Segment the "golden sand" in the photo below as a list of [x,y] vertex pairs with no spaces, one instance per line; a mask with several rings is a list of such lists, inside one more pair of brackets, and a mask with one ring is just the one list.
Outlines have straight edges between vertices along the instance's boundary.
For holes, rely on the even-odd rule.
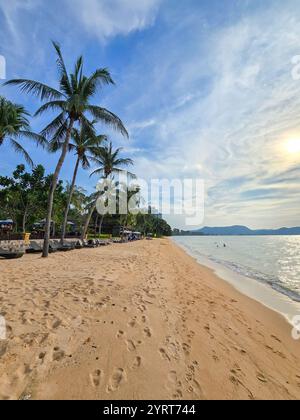
[[201,266],[169,240],[154,240],[94,249],[86,249],[52,255],[46,260],[34,255],[27,255],[20,260],[0,262],[0,312],[7,321],[7,340],[0,341],[0,399],[239,399],[300,399],[300,343],[291,339],[291,328],[281,316],[239,293],[208,269]]

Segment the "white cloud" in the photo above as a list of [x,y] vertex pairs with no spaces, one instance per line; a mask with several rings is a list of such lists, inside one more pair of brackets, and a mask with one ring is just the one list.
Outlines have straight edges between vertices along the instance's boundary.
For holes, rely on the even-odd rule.
[[20,36],[19,27],[16,20],[19,12],[29,11],[35,8],[40,5],[40,0],[9,0],[11,1],[6,1],[0,4],[0,9],[5,17],[6,23],[11,34],[15,39],[15,41],[21,42]]
[[[291,130],[300,135],[299,113],[300,109],[300,84],[291,77],[291,58],[300,52],[300,7],[292,9],[288,5],[266,9],[264,13],[255,13],[223,28],[206,33],[205,42],[199,42],[200,31],[195,23],[190,43],[176,43],[176,50],[165,47],[178,39],[176,32],[160,40],[161,51],[153,50],[144,60],[154,63],[150,73],[143,74],[141,84],[143,91],[132,112],[146,103],[148,108],[165,94],[168,101],[158,112],[153,108],[151,116],[156,122],[155,128],[151,127],[151,136],[154,140],[142,163],[143,175],[149,170],[149,177],[154,175],[164,177],[167,172],[170,178],[196,176],[204,176],[209,195],[206,201],[206,224],[243,223],[254,226],[261,225],[300,224],[299,213],[300,197],[296,194],[297,188],[292,188],[289,181],[267,196],[270,179],[294,165],[280,147]],[[263,187],[267,195],[250,200],[242,194]],[[226,181],[239,177],[246,178],[242,185],[232,185]],[[137,133],[137,142],[143,138]],[[176,68],[176,74],[172,73],[171,68]],[[159,72],[160,68],[169,70]],[[148,83],[149,89],[144,88]]]
[[156,121],[153,119],[148,119],[150,120],[139,121],[133,122],[129,124],[128,129],[131,130],[143,130],[145,129],[156,125]]
[[[263,224],[284,225],[299,224],[299,181],[292,179],[281,182],[281,174],[294,166],[299,166],[299,158],[293,160],[284,153],[281,143],[292,134],[300,136],[300,82],[292,79],[292,57],[300,54],[300,3],[293,0],[254,2],[251,10],[245,5],[244,13],[235,15],[221,25],[214,20],[216,12],[211,10],[210,20],[200,13],[204,9],[189,2],[187,7],[157,0],[55,0],[44,8],[38,8],[42,0],[11,0],[0,5],[5,18],[5,26],[10,29],[10,37],[0,29],[1,38],[6,40],[2,47],[6,55],[10,46],[15,58],[13,62],[8,54],[10,69],[15,65],[20,67],[20,57],[34,50],[34,61],[24,67],[45,72],[45,68],[38,64],[49,55],[45,45],[52,38],[60,40],[69,59],[75,50],[86,48],[87,35],[104,42],[118,35],[126,35],[150,27],[154,24],[159,10],[161,31],[153,32],[152,37],[138,38],[118,74],[118,88],[110,92],[107,106],[121,115],[133,136],[126,153],[131,153],[136,162],[135,172],[142,177],[163,178],[204,177],[207,187],[206,224],[242,223],[261,228]],[[249,197],[260,189],[265,191],[265,197]],[[65,12],[60,15],[56,10],[57,5]],[[109,51],[109,56],[113,57],[113,51]]]
[[160,1],[161,0],[83,0],[72,0],[71,9],[75,14],[78,20],[92,36],[97,36],[103,41],[108,38],[118,35],[127,35],[132,32],[144,29],[153,24]]

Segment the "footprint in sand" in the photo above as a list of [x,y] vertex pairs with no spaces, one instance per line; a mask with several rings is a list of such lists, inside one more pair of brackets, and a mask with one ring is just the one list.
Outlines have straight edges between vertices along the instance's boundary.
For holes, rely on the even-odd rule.
[[263,383],[267,383],[268,381],[264,375],[265,374],[260,373],[257,375],[257,379],[261,382]]
[[190,331],[188,335],[187,336],[188,338],[193,339],[194,338],[196,333],[194,331]]
[[164,348],[160,348],[159,351],[159,352],[161,356],[164,360],[171,361],[170,357],[169,356]]
[[138,306],[137,310],[138,309],[141,313],[143,313],[147,310],[146,306],[142,304],[143,305]]
[[277,337],[275,335],[271,335],[271,338],[278,342],[279,343],[281,343],[281,340]]
[[53,361],[60,361],[64,358],[65,354],[65,352],[58,347],[55,347],[54,349],[52,359],[53,357]]
[[5,355],[6,352],[8,347],[8,343],[3,341],[0,341],[0,358]]
[[144,330],[144,335],[145,333],[146,337],[150,338],[152,337],[152,333],[150,328],[148,327],[147,326]]
[[212,358],[215,362],[219,362],[221,360],[219,358],[213,350],[213,353]]
[[168,376],[168,381],[166,386],[168,390],[170,390],[172,393],[172,398],[175,399],[179,399],[183,397],[182,388],[182,382],[178,380],[177,374],[176,371],[171,371]]
[[98,369],[91,373],[90,376],[90,380],[93,387],[99,387],[101,383],[102,375],[102,371]]
[[132,352],[136,350],[136,347],[133,341],[131,340],[127,340],[126,342],[128,351]]
[[203,399],[204,399],[204,394],[202,389],[200,385],[197,380],[193,379],[192,381],[192,385],[189,386],[188,391],[193,394],[195,394],[198,398]]
[[125,382],[126,382],[127,378],[126,371],[122,368],[115,368],[113,373],[109,381],[109,383],[107,387],[107,391],[108,393],[117,391],[121,385]]
[[46,356],[48,354],[45,352],[41,352],[38,357],[38,361],[39,360],[41,364],[43,364]]
[[52,328],[55,329],[57,329],[62,323],[62,321],[58,319],[57,320],[56,319],[52,325]]
[[132,370],[136,370],[136,369],[140,368],[140,367],[142,363],[142,358],[139,356],[137,356],[134,361],[131,367]]
[[191,347],[191,346],[185,343],[182,344],[182,348],[183,350],[185,355],[188,356],[190,355]]
[[125,334],[124,332],[125,331],[119,330],[117,334],[116,335],[116,336],[118,339],[123,338]]

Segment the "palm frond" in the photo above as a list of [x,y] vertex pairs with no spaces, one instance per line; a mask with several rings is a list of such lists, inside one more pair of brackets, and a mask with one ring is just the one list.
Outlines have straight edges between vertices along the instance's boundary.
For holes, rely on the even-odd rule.
[[66,102],[61,100],[56,100],[58,101],[52,101],[48,102],[43,105],[35,112],[34,116],[38,116],[49,110],[52,111],[56,110],[65,111],[66,106]]
[[66,93],[64,94],[71,95],[72,91],[69,79],[68,74],[64,61],[61,51],[60,45],[54,41],[52,41],[52,43],[56,51],[57,55],[57,65],[59,70],[60,76],[60,85],[61,89]]
[[96,135],[95,121],[90,121],[88,118],[87,119],[83,113],[80,119],[80,120],[82,131],[86,137],[95,137]]
[[49,150],[52,152],[54,152],[60,149],[65,140],[66,135],[68,128],[68,119],[66,119],[58,128],[55,133],[54,133],[52,138],[49,143]]
[[15,140],[14,139],[10,139],[10,142],[12,146],[15,151],[16,152],[22,154],[28,164],[32,167],[34,166],[33,162],[27,151]]
[[79,83],[82,77],[83,62],[83,58],[81,55],[77,60],[76,64],[75,65],[74,74],[75,78],[77,81]]
[[90,168],[90,166],[89,157],[85,155],[83,155],[81,160],[82,168],[86,170]]
[[83,98],[88,98],[94,95],[95,95],[97,88],[102,86],[103,85],[114,84],[114,82],[112,78],[111,77],[109,70],[105,68],[101,68],[103,69],[97,69],[90,77],[85,79],[82,86],[82,90],[81,90]]
[[58,130],[64,123],[66,119],[66,116],[64,112],[63,112],[60,114],[50,123],[42,130],[41,134],[46,137],[50,136]]
[[129,166],[134,164],[133,160],[130,158],[119,158],[121,159],[116,159],[114,162],[115,165],[120,165]]
[[19,137],[24,137],[34,141],[36,144],[44,148],[48,146],[48,142],[46,138],[43,136],[34,132],[21,130],[18,134]]
[[36,81],[24,79],[14,79],[7,81],[4,85],[20,86],[21,91],[25,93],[29,93],[40,98],[42,101],[47,100],[53,100],[60,99],[64,96],[62,93],[55,89],[42,83]]
[[110,126],[117,131],[118,131],[124,136],[128,138],[129,137],[128,133],[121,120],[121,119],[107,109],[97,106],[93,105],[89,105],[88,104],[87,109],[91,114],[97,121],[102,122],[107,125]]
[[90,179],[93,175],[99,174],[103,174],[103,169],[101,168],[99,169],[97,169],[93,171],[90,175]]

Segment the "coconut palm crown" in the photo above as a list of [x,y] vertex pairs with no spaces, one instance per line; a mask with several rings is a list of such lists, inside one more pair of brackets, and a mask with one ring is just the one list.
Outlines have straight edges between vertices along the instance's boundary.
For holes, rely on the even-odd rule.
[[50,229],[53,206],[54,192],[56,188],[60,172],[66,157],[71,136],[74,126],[76,123],[87,126],[90,124],[88,117],[91,116],[98,121],[110,126],[120,132],[125,136],[129,136],[120,118],[105,108],[92,104],[91,101],[101,87],[104,85],[114,84],[108,69],[102,68],[96,70],[88,77],[83,74],[83,57],[81,56],[77,59],[73,73],[68,73],[66,67],[61,51],[60,47],[57,43],[53,42],[57,58],[56,62],[59,74],[59,88],[54,88],[43,83],[26,79],[14,79],[4,83],[7,85],[15,85],[20,87],[22,92],[35,95],[44,103],[35,113],[36,117],[49,111],[58,113],[54,119],[42,130],[42,134],[53,142],[63,142],[59,159],[54,173],[48,200],[48,208],[45,227],[45,237],[44,242],[43,257],[47,257],[49,252]]
[[33,141],[38,145],[44,146],[47,143],[45,138],[31,131],[28,118],[30,115],[23,106],[18,105],[11,102],[0,96],[0,147],[7,140],[15,151],[23,156],[28,164],[33,165],[32,159],[28,153],[20,143],[20,139],[25,138]]
[[[113,147],[112,142],[108,142],[107,144],[100,148],[96,157],[92,159],[94,163],[99,166],[97,169],[92,172],[90,176],[96,175],[100,175],[105,178],[107,178],[114,173],[118,173],[122,171],[122,166],[128,166],[133,165],[133,160],[129,158],[121,158],[120,154],[123,149],[122,148],[118,148],[114,150]],[[130,173],[127,175],[134,177],[134,175]]]

